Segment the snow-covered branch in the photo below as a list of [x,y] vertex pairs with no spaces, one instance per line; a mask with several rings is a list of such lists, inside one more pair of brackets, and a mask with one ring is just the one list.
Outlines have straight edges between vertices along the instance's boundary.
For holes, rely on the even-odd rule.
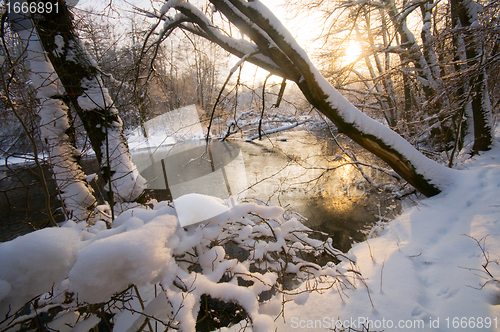
[[276,133],[294,128],[307,122],[308,121],[304,120],[302,121],[298,121],[292,124],[280,127],[267,130],[262,132],[262,133],[254,135],[246,139],[247,142],[250,142],[262,136],[263,135],[267,135]]
[[[199,35],[219,45],[227,51],[240,57],[242,57],[247,54],[255,53],[255,55],[249,57],[248,61],[257,65],[279,76],[287,76],[276,63],[267,56],[265,52],[259,53],[259,51],[263,51],[255,44],[243,39],[237,39],[226,34],[213,25],[203,12],[189,2],[182,2],[172,6],[190,21],[179,26],[186,30]],[[170,25],[177,20],[166,20],[164,23]]]
[[[117,328],[136,330],[150,318],[164,328],[168,326],[185,331],[194,331],[200,310],[205,310],[202,298],[208,296],[217,300],[238,305],[247,317],[254,331],[274,331],[273,319],[280,315],[283,303],[294,299],[298,303],[305,303],[310,292],[335,288],[340,291],[351,288],[360,276],[352,259],[332,246],[332,241],[326,234],[311,231],[294,217],[285,218],[281,207],[243,203],[233,206],[215,221],[184,227],[180,226],[173,208],[163,201],[151,209],[140,207],[123,212],[113,223],[110,229],[101,221],[91,228],[80,227],[70,221],[62,227],[41,230],[0,245],[0,253],[5,259],[0,260],[0,315],[7,317],[0,325],[0,329],[12,327],[21,322],[28,322],[37,317],[15,312],[28,301],[35,299],[28,305],[38,312],[45,312],[49,307],[68,324],[85,325],[88,330],[99,323],[92,308],[104,306]],[[198,194],[188,197],[192,210],[202,205],[201,200],[209,200],[211,209],[217,209],[225,203]],[[60,320],[49,320],[48,326],[55,329]],[[141,301],[131,301],[136,296]],[[307,260],[303,257],[318,257]]]

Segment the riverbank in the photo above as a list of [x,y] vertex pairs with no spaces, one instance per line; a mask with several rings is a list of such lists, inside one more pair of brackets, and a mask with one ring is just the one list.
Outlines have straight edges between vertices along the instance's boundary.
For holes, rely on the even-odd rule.
[[500,290],[498,280],[500,273],[500,148],[498,131],[493,150],[471,159],[459,167],[463,170],[457,174],[455,185],[436,197],[422,200],[391,222],[383,229],[377,229],[375,237],[356,245],[349,251],[350,257],[354,257],[365,282],[357,280],[350,289],[339,290],[333,289],[322,294],[312,293],[304,305],[290,302],[285,305],[285,317],[277,319],[278,331],[310,331],[351,329],[355,331],[447,331],[465,330],[472,331],[500,331]]

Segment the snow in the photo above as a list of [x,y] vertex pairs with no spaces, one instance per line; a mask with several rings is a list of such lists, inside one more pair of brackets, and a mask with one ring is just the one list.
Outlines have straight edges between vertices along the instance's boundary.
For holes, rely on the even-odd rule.
[[221,199],[215,197],[198,194],[192,193],[194,194],[186,194],[174,199],[173,203],[177,212],[180,225],[184,227],[190,225],[207,220],[220,215],[228,211],[228,208]]
[[111,178],[113,189],[119,197],[116,198],[126,201],[132,201],[140,196],[146,187],[146,180],[140,175],[129,154],[123,142],[125,139],[121,137],[115,138],[108,140],[108,142],[114,141],[110,145],[116,146],[110,158],[111,160],[111,168],[115,171]]
[[[500,289],[495,278],[500,274],[499,258],[500,248],[500,144],[497,138],[493,149],[462,164],[453,174],[453,184],[437,196],[419,201],[396,219],[373,230],[371,239],[353,246],[342,263],[322,266],[301,261],[289,261],[287,272],[306,276],[305,268],[317,277],[341,276],[345,286],[340,293],[336,287],[320,292],[309,292],[310,281],[285,294],[284,318],[275,319],[281,310],[281,295],[259,304],[257,297],[279,279],[276,273],[249,273],[249,266],[235,259],[227,259],[228,251],[221,245],[210,245],[228,238],[249,248],[250,257],[256,262],[283,250],[297,251],[320,245],[321,241],[308,239],[305,233],[296,233],[303,228],[297,219],[282,220],[283,208],[276,206],[264,206],[251,203],[228,203],[217,198],[195,194],[184,196],[172,206],[165,202],[157,203],[154,208],[136,207],[122,212],[108,229],[103,221],[90,228],[81,223],[69,221],[59,228],[46,228],[0,244],[0,315],[6,314],[9,303],[14,309],[37,295],[52,290],[55,295],[67,291],[76,293],[79,301],[94,303],[107,301],[114,293],[122,291],[132,284],[137,286],[145,303],[144,313],[157,317],[167,323],[174,313],[180,328],[193,331],[197,312],[200,308],[199,297],[203,294],[240,304],[250,316],[253,325],[246,330],[261,331],[299,329],[309,331],[325,330],[337,326],[361,329],[363,323],[370,323],[371,330],[399,331],[402,324],[414,331],[451,331],[456,324],[498,325]],[[78,322],[78,329],[87,330],[99,321],[94,316],[84,320],[73,312],[59,315],[51,324],[54,328]],[[115,331],[133,331],[144,322],[144,317],[130,312],[117,313]],[[220,216],[211,223],[199,223],[181,228],[178,208],[183,205],[187,210],[194,210],[192,220]],[[227,270],[255,283],[248,287],[239,286],[234,279],[225,283],[217,283]],[[199,272],[190,271],[187,259],[195,259],[200,268]],[[153,289],[159,282],[164,290],[155,297]],[[363,279],[351,277],[353,267],[362,274]],[[136,299],[133,310],[142,311]],[[265,242],[265,236],[273,236],[275,241]],[[491,326],[480,330],[491,331],[500,330]],[[228,330],[239,330],[242,326],[238,324]],[[40,298],[50,304],[50,296]],[[285,239],[293,239],[287,247]]]
[[[102,82],[99,78],[94,78],[91,80],[84,78],[81,83],[85,93],[78,97],[78,105],[84,110],[91,111],[97,109],[101,110],[108,109],[113,105],[113,101],[107,90]],[[110,111],[114,113],[114,109]]]
[[[133,216],[123,224],[115,229],[109,231],[110,235],[92,242],[78,253],[77,260],[69,273],[68,278],[70,282],[70,290],[79,294],[79,299],[91,303],[104,302],[114,294],[126,288],[129,284],[142,285],[156,278],[165,269],[170,268],[170,249],[164,246],[168,239],[174,232],[177,221],[173,215],[161,215],[144,224],[143,220]],[[99,235],[108,232],[103,230]]]
[[304,305],[307,301],[309,297],[309,293],[307,292],[303,292],[294,298],[294,300],[295,304],[302,305]]
[[169,0],[161,7],[160,14],[162,16],[169,11],[169,9],[178,5],[184,1],[185,0]]
[[67,276],[75,261],[81,243],[78,230],[70,228],[46,228],[17,238],[11,241],[0,244],[0,257],[2,257],[0,264],[0,305],[0,312],[4,315],[7,303],[15,307],[24,303],[34,296],[50,290],[53,284],[63,281]]
[[[423,328],[412,327],[416,331],[452,331],[456,319],[466,319],[468,324],[473,321],[479,322],[480,317],[494,319],[494,327],[483,330],[500,331],[497,321],[500,311],[498,304],[499,289],[497,281],[492,281],[482,266],[486,260],[476,240],[484,246],[490,261],[487,269],[497,278],[500,272],[498,264],[499,255],[500,217],[499,193],[500,189],[500,155],[497,142],[496,149],[463,165],[464,170],[455,174],[454,185],[438,196],[418,202],[417,206],[408,209],[398,218],[379,231],[377,236],[355,246],[349,253],[353,255],[367,285],[357,282],[354,289],[346,290],[342,301],[336,289],[324,294],[311,293],[306,305],[299,303],[288,303],[285,307],[287,321],[278,320],[278,331],[287,331],[291,328],[304,327],[306,331],[327,330],[335,319],[348,323],[342,327],[361,328],[359,321],[372,320],[371,328],[383,329],[379,324],[385,323],[385,331],[397,331],[399,322],[411,324],[424,322]],[[321,322],[313,329],[316,319]],[[392,321],[394,328],[390,328]]]
[[299,121],[289,125],[264,131],[260,134],[262,135],[257,134],[248,138],[248,139],[245,141],[250,142],[256,139],[260,136],[276,133],[282,131],[288,130],[296,127],[307,122],[306,120],[302,121]]
[[64,51],[64,38],[60,35],[56,35],[54,38],[54,42],[57,47],[53,52],[57,54],[58,55],[62,55]]

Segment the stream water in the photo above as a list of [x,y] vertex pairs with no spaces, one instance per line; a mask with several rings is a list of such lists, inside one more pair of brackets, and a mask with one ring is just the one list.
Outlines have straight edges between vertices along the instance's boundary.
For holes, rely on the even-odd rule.
[[[392,217],[400,211],[400,204],[387,193],[372,187],[364,181],[362,176],[352,164],[338,167],[345,163],[339,143],[345,149],[352,149],[347,140],[337,139],[337,143],[322,132],[314,134],[303,131],[286,132],[286,136],[276,135],[252,142],[233,140],[224,142],[214,141],[207,146],[205,141],[186,141],[169,146],[134,151],[133,157],[141,173],[148,181],[151,194],[157,199],[177,198],[185,194],[196,193],[214,196],[224,199],[235,195],[239,200],[248,201],[258,200],[283,206],[290,213],[297,213],[306,219],[304,223],[313,229],[331,234],[336,247],[342,250],[348,250],[354,241],[359,242],[364,240],[369,229],[379,220]],[[388,181],[387,175],[372,169],[364,170],[375,182],[384,183]],[[378,164],[371,155],[358,148],[357,157],[360,162]]]

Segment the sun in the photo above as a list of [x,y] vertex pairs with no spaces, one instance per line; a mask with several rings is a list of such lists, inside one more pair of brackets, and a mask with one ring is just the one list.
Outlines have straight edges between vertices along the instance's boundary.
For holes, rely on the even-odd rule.
[[351,41],[344,51],[344,59],[347,63],[351,63],[357,61],[362,52],[362,49],[359,43],[355,41]]

